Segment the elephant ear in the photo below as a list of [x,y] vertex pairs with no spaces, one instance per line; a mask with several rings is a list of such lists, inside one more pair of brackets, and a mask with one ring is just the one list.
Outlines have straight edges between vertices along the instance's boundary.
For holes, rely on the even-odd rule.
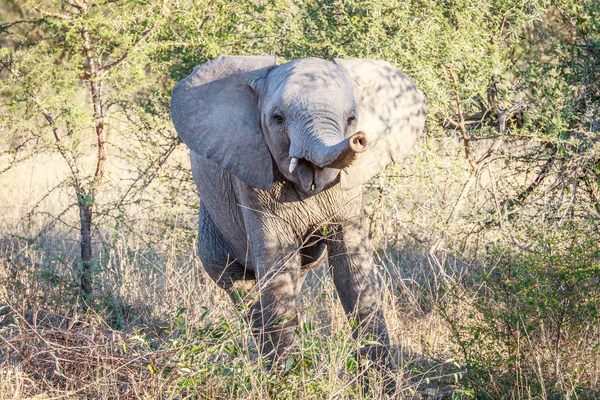
[[369,141],[369,148],[363,153],[358,154],[356,161],[351,165],[349,175],[341,174],[341,185],[343,189],[349,189],[364,183],[392,162],[398,162],[409,153],[418,138],[423,132],[427,110],[427,101],[424,95],[408,77],[387,62],[363,59],[335,59],[334,62],[346,70],[354,81],[354,88],[358,111],[358,122],[357,131],[364,131]]
[[258,94],[250,85],[268,74],[268,70],[277,65],[277,56],[221,56],[195,68],[191,74],[174,87],[171,102],[171,117],[177,132],[182,140],[193,152],[214,162],[251,186],[266,190],[272,186],[273,176],[273,167],[271,155],[264,139],[260,124],[258,108]]

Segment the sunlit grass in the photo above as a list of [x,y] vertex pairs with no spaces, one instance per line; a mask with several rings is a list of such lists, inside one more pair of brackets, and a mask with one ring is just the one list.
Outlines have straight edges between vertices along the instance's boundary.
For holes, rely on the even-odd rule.
[[[382,376],[371,376],[372,392],[364,394],[361,390],[353,354],[366,338],[352,341],[351,330],[338,299],[326,265],[309,272],[299,300],[301,315],[294,348],[275,370],[268,370],[257,351],[245,316],[203,272],[195,250],[196,212],[187,199],[163,204],[159,184],[149,189],[149,200],[129,206],[125,219],[103,225],[96,233],[95,291],[88,308],[76,285],[78,246],[74,210],[54,219],[69,203],[68,192],[56,191],[30,213],[61,175],[49,158],[42,163],[24,164],[0,180],[0,203],[3,208],[0,224],[0,399],[43,398],[182,398],[313,399],[378,398]],[[472,256],[495,255],[482,242],[473,244],[467,231],[475,224],[463,217],[482,205],[480,192],[487,188],[480,180],[467,193],[461,194],[469,173],[451,160],[426,161],[438,150],[433,146],[421,146],[408,167],[391,169],[369,188],[367,212],[382,284],[383,307],[397,366],[398,398],[471,398],[475,395],[509,399],[564,398],[593,399],[600,386],[600,360],[597,353],[599,326],[592,324],[558,342],[560,352],[548,345],[555,332],[530,323],[533,330],[517,344],[496,342],[490,335],[476,339],[472,336],[502,321],[502,298],[480,296],[486,283],[477,277],[488,265]],[[487,244],[502,236],[489,230]],[[528,357],[509,358],[516,348]],[[548,368],[559,364],[559,377]],[[495,365],[496,360],[508,360],[513,364]],[[444,184],[431,183],[432,173]],[[456,243],[472,243],[459,251]],[[451,153],[448,141],[439,144]],[[110,202],[110,190],[103,201]]]

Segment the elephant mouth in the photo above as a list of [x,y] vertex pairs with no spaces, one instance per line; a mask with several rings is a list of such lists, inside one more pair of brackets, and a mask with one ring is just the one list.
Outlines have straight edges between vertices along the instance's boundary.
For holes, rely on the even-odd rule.
[[340,173],[340,169],[324,167],[320,167],[311,161],[301,158],[295,158],[296,161],[291,163],[294,167],[290,166],[290,173],[295,172],[297,184],[303,192],[309,195],[314,195],[329,187],[334,183],[336,178]]

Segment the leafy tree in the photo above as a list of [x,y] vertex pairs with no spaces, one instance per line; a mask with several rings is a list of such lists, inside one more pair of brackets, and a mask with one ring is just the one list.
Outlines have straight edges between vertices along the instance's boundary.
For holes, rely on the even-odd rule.
[[[127,204],[140,201],[140,191],[154,179],[178,142],[170,121],[168,109],[170,90],[175,80],[185,73],[176,67],[194,54],[196,64],[198,51],[212,46],[226,26],[220,25],[219,17],[223,7],[209,2],[186,4],[166,0],[136,1],[123,0],[111,1],[66,0],[37,3],[5,2],[10,12],[0,20],[0,97],[5,99],[0,107],[0,129],[5,133],[4,155],[10,155],[12,160],[5,170],[42,152],[59,155],[69,169],[65,177],[54,190],[69,189],[74,202],[55,216],[53,223],[62,222],[71,227],[71,208],[76,208],[81,250],[80,254],[79,285],[84,294],[92,293],[93,247],[94,228],[101,219],[117,218]],[[133,177],[129,172],[129,185],[118,184],[119,177],[107,176],[107,164],[112,157],[113,161],[123,160],[134,167]],[[111,197],[103,189],[113,187],[121,190],[120,195]]]

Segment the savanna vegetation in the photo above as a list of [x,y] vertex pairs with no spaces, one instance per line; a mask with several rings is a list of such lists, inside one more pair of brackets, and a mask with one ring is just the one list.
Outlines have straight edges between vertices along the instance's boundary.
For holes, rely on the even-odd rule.
[[600,397],[600,5],[594,0],[471,1],[213,0],[0,0],[0,399],[42,398],[283,398],[287,399],[360,398],[364,395],[353,382],[358,367],[351,355],[362,343],[350,341],[350,330],[325,266],[312,273],[303,289],[301,326],[293,354],[278,371],[267,371],[256,351],[246,319],[204,274],[195,253],[197,197],[190,175],[186,149],[178,140],[169,119],[170,90],[195,67],[219,54],[276,54],[284,61],[307,56],[386,59],[410,76],[429,98],[427,130],[408,161],[390,167],[365,186],[375,261],[380,267],[386,317],[398,365],[398,398],[434,399],[595,399]]

